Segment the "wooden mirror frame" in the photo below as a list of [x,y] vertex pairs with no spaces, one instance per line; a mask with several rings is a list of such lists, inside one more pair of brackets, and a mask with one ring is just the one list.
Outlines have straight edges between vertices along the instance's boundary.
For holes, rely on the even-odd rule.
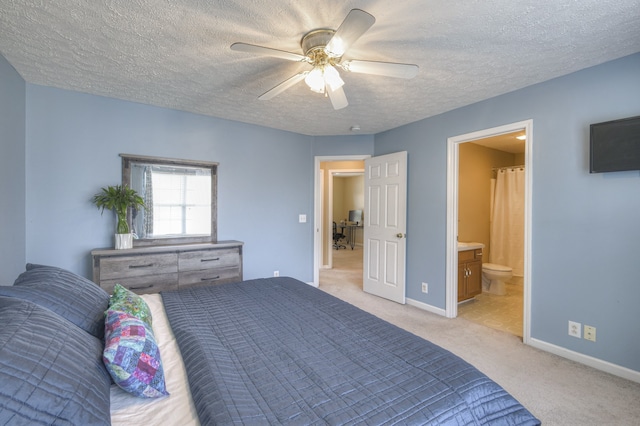
[[[127,154],[119,154],[122,158],[122,184],[131,187],[131,167],[132,163],[138,163],[177,166],[196,167],[210,170],[211,174],[211,232],[209,236],[194,236],[159,238],[142,238],[133,240],[133,247],[161,245],[181,244],[204,243],[217,243],[217,169],[218,163],[192,160],[177,159],[135,155]],[[132,213],[130,210],[126,216],[130,226],[132,226]]]

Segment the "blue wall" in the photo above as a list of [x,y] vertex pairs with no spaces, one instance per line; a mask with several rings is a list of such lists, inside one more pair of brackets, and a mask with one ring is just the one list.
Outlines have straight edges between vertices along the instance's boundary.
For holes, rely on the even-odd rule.
[[[640,54],[636,54],[386,132],[375,136],[375,155],[404,150],[408,151],[407,297],[445,309],[446,208],[447,138],[528,119],[533,119],[533,142],[532,283],[532,338],[640,371],[640,324],[637,305],[640,298],[640,263],[636,254],[640,235],[640,171],[589,175],[589,124],[640,114]],[[568,319],[597,327],[597,343],[567,336]],[[429,294],[420,293],[421,281],[430,282]]]
[[[271,276],[275,270],[306,282],[313,281],[313,159],[316,154],[372,154],[373,136],[360,136],[345,140],[341,138],[318,138],[178,111],[36,85],[26,84],[27,107],[26,212],[26,257],[28,261],[56,265],[90,277],[90,249],[113,246],[114,217],[110,214],[101,215],[89,199],[104,186],[119,183],[121,179],[121,153],[213,161],[218,162],[218,240],[234,239],[244,241],[244,278]],[[307,214],[308,223],[298,224],[298,214]]]
[[2,200],[0,204],[0,285],[11,285],[19,273],[24,270],[26,250],[25,235],[26,230],[25,217],[25,175],[24,171],[25,157],[25,82],[10,64],[0,54],[0,196]]
[[374,149],[374,135],[355,135],[351,136],[338,136],[318,137],[314,138],[313,156],[319,156],[368,155],[373,155]]
[[[102,187],[119,183],[121,178],[120,153],[203,160],[219,162],[218,199],[218,235],[220,240],[236,239],[244,242],[244,278],[271,276],[274,270],[304,281],[312,281],[313,166],[311,137],[187,113],[58,89],[27,84],[27,159],[26,163],[27,221],[27,257],[28,261],[57,265],[90,277],[90,249],[111,246],[115,219],[107,212],[103,217],[89,199]],[[310,219],[305,225],[298,223],[298,214],[307,214]]]

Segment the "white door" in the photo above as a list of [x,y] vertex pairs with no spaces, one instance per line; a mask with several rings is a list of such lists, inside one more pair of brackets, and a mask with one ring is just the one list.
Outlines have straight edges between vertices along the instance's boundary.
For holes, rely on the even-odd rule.
[[363,291],[403,304],[405,303],[406,213],[406,189],[407,151],[375,157],[365,160],[365,180],[364,254]]

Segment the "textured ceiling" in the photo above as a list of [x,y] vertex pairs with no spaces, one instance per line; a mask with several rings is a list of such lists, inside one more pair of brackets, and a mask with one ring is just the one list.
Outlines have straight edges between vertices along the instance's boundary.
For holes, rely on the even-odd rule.
[[[0,0],[0,51],[27,82],[182,110],[311,135],[349,135],[351,126],[359,125],[363,134],[373,134],[640,51],[640,0],[463,0],[452,2],[437,0],[308,1],[288,0],[121,0],[99,1],[73,0],[40,1],[30,0]],[[233,51],[228,47],[234,42],[245,42],[300,53],[300,39],[309,29],[338,27],[351,8],[362,8],[376,17],[376,23],[352,47],[343,58],[419,64],[419,75],[410,80],[341,72],[350,106],[335,112],[329,100],[310,91],[303,82],[269,101],[258,100],[258,96],[309,65]]]

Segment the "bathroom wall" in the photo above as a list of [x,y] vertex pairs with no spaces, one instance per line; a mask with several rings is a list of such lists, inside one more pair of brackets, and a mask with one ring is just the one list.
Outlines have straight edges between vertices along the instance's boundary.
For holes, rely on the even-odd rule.
[[[524,164],[524,154],[514,154],[490,148],[470,142],[459,146],[458,231],[458,240],[480,242],[486,246],[483,252],[483,262],[489,262],[490,248],[490,181],[493,176],[492,168]],[[518,157],[522,157],[522,163],[517,162]]]
[[513,165],[524,165],[525,163],[525,154],[523,153],[519,153],[521,154],[515,154],[514,157],[515,161],[514,159],[515,164]]

